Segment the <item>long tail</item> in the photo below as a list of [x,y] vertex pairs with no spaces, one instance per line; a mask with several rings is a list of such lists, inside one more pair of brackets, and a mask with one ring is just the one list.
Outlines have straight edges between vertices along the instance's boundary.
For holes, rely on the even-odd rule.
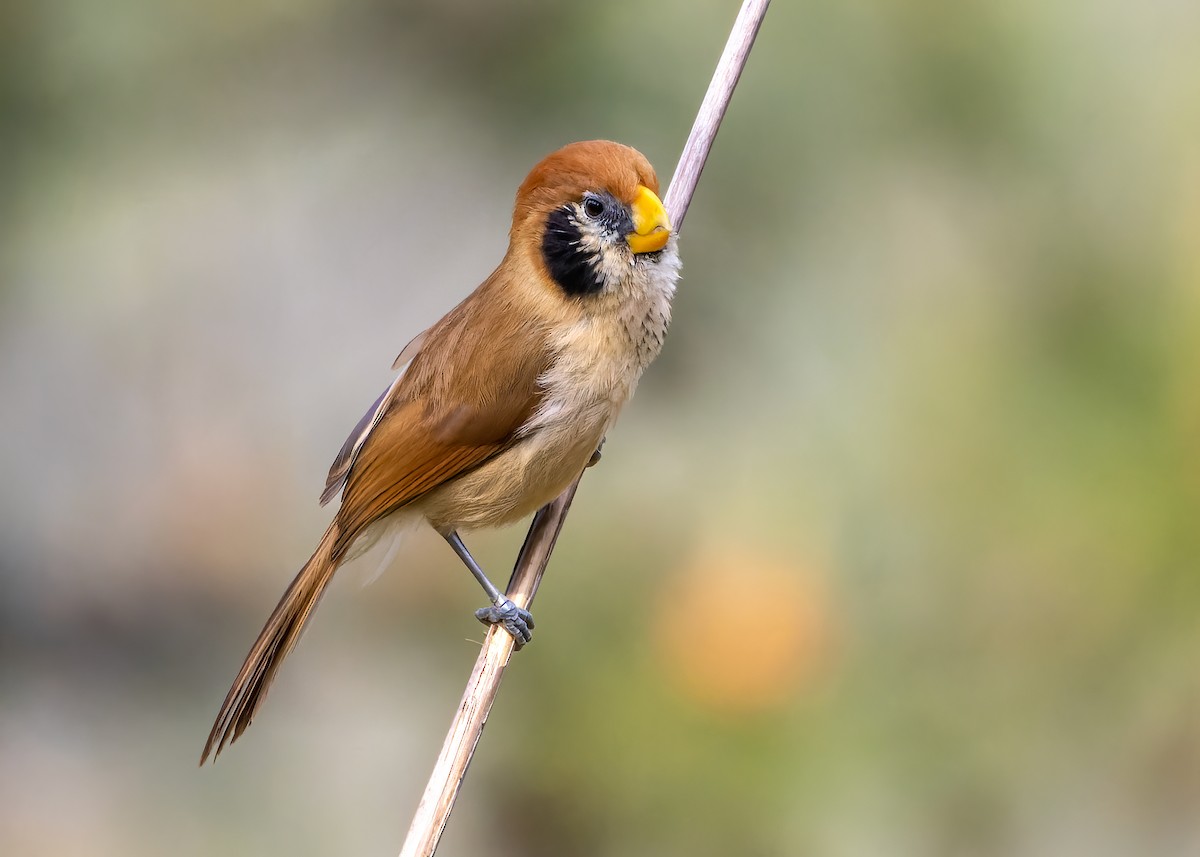
[[251,648],[223,703],[206,742],[200,761],[202,766],[211,753],[215,758],[227,744],[234,743],[250,724],[263,701],[283,661],[296,645],[312,612],[316,606],[341,561],[333,556],[339,530],[336,520],[325,533],[314,553],[290,584]]

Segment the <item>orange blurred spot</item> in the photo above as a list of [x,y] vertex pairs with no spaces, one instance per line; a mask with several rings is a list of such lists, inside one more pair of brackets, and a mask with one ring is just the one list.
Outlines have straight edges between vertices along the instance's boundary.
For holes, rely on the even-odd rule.
[[666,673],[687,695],[702,704],[734,713],[751,713],[778,707],[811,687],[830,657],[828,603],[812,574],[799,567],[751,553],[726,551],[701,557],[685,567],[664,589],[655,621],[656,644]]

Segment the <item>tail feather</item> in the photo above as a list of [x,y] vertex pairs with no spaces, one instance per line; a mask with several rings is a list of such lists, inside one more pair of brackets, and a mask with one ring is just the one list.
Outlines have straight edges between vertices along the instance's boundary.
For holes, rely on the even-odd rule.
[[200,761],[201,766],[212,754],[214,759],[226,745],[233,743],[249,726],[262,703],[283,661],[296,645],[313,610],[316,606],[340,563],[333,555],[333,548],[339,534],[338,526],[335,521],[326,532],[313,555],[293,580],[269,618],[249,652],[223,703],[208,737]]

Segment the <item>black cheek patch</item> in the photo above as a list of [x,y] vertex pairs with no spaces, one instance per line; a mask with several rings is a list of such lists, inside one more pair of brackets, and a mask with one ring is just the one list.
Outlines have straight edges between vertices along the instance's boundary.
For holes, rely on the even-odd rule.
[[549,214],[542,242],[542,254],[550,275],[566,294],[574,296],[591,294],[601,291],[603,284],[592,259],[581,246],[582,236],[578,227],[572,220],[570,208],[559,208]]

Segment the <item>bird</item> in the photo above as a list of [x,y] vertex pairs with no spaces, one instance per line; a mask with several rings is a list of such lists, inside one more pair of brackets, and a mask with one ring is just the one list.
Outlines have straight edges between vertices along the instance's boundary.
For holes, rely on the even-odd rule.
[[221,706],[202,752],[201,766],[242,735],[259,710],[286,656],[292,651],[337,569],[390,527],[427,524],[444,538],[486,592],[491,605],[476,612],[481,622],[503,626],[519,647],[531,639],[534,618],[494,586],[465,545],[459,532],[508,525],[528,515],[563,492],[599,454],[600,447],[645,370],[662,349],[680,270],[677,237],[660,197],[658,179],[649,161],[636,149],[613,141],[595,140],[568,144],[538,162],[517,189],[507,251],[493,273],[462,301],[405,347],[392,367],[402,371],[359,421],[333,461],[320,499],[323,505],[342,494],[337,512],[311,556],[291,582],[248,653]]

